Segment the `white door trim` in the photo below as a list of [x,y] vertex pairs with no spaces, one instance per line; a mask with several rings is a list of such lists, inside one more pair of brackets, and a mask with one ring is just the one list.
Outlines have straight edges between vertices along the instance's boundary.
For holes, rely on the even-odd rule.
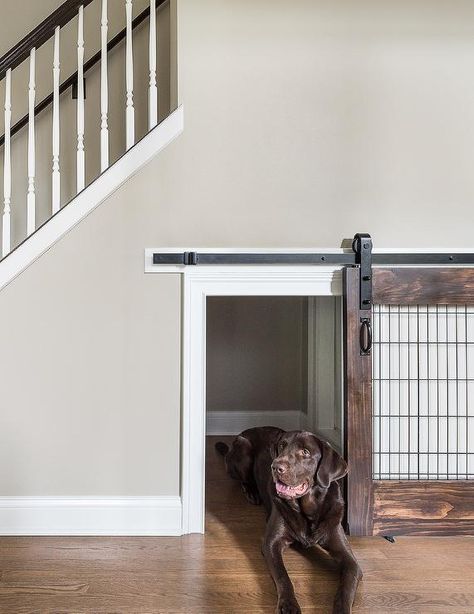
[[315,296],[342,295],[342,266],[332,266],[292,265],[288,266],[218,266],[188,267],[183,272],[183,331],[182,426],[182,533],[204,533],[205,444],[206,426],[206,300],[208,296]]
[[[342,426],[343,382],[342,355],[342,309],[341,300],[328,302],[321,297],[310,297],[308,301],[308,350],[307,397],[307,415],[306,428],[327,440],[332,446],[341,451],[343,435]],[[320,348],[325,348],[322,353]]]

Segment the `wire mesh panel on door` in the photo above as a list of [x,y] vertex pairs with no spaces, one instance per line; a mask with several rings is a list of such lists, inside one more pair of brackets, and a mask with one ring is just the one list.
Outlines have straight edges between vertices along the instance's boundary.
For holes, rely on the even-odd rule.
[[389,536],[411,534],[425,535],[474,534],[474,268],[456,266],[449,267],[382,267],[374,269],[373,296],[373,317],[372,410],[370,424],[371,440],[371,489],[369,503],[372,507],[372,533]]
[[474,479],[474,307],[465,305],[375,305],[373,313],[373,465],[374,479],[412,480]]

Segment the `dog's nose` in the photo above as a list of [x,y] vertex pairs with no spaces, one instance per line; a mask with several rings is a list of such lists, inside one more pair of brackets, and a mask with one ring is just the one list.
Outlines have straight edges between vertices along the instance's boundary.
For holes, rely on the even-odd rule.
[[273,469],[280,475],[284,474],[286,471],[286,466],[281,463],[279,463],[273,462],[272,465]]

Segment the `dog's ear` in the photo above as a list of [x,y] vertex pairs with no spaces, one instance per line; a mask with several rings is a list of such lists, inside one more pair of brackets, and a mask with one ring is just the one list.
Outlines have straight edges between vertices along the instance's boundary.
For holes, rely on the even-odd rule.
[[279,454],[278,449],[278,445],[281,438],[285,431],[281,431],[276,437],[274,441],[271,443],[270,448],[271,459],[273,460],[278,457]]
[[327,443],[319,440],[319,444],[321,449],[321,458],[316,473],[316,480],[319,486],[323,488],[328,488],[330,484],[346,475],[348,471],[347,462]]

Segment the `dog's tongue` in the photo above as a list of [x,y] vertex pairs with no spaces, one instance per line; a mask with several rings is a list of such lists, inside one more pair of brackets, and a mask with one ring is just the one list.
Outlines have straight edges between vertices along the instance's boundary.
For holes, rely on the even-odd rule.
[[277,480],[276,485],[276,489],[278,494],[282,494],[289,497],[295,497],[303,494],[306,488],[306,484],[304,483],[297,486],[290,486],[283,483]]

